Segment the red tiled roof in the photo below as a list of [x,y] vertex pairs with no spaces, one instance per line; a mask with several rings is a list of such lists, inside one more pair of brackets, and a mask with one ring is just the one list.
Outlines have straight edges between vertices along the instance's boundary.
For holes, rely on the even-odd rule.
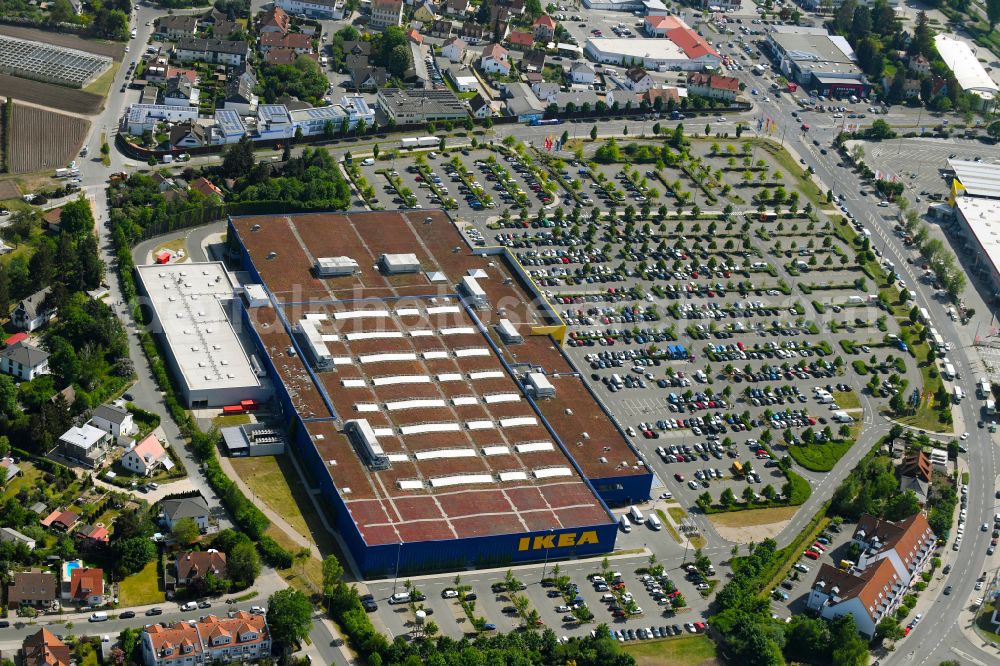
[[854,534],[855,538],[860,539],[858,535],[863,529],[865,534],[864,541],[869,543],[873,537],[878,537],[880,544],[880,552],[891,548],[896,551],[905,567],[909,568],[911,561],[917,556],[918,546],[933,535],[928,522],[923,513],[918,513],[904,520],[895,522],[880,519],[865,513],[859,520],[858,526]]
[[684,23],[672,16],[647,16],[645,19],[645,23],[650,27],[657,30],[670,30],[684,27]]
[[556,26],[556,21],[547,15],[541,15],[533,24],[534,27],[539,27],[543,26],[554,30]]
[[199,177],[190,184],[191,189],[194,189],[207,197],[216,196],[223,198],[224,196],[223,192],[209,180],[204,177]]
[[295,62],[298,56],[298,55],[293,49],[287,48],[273,48],[265,55],[265,63],[272,65],[289,65]]
[[267,13],[261,23],[261,27],[276,26],[284,33],[288,31],[290,24],[290,17],[284,10],[279,7],[275,7]]
[[180,553],[176,563],[178,579],[198,579],[203,578],[211,572],[220,577],[225,577],[227,569],[226,555],[216,550],[209,551]]
[[531,46],[534,42],[534,38],[532,34],[520,31],[515,31],[510,34],[509,39],[511,44],[519,46]]
[[505,61],[508,55],[508,51],[500,45],[493,42],[485,47],[482,53],[483,58],[491,57],[498,61]]
[[48,629],[43,628],[25,638],[22,645],[23,655],[23,666],[70,666],[70,651],[67,645]]
[[922,451],[918,451],[905,457],[900,466],[901,475],[919,478],[930,483],[933,473],[931,464],[927,456]]
[[689,75],[688,81],[689,85],[703,86],[719,90],[724,90],[736,93],[739,93],[739,80],[734,77],[730,77],[719,75],[714,75],[700,72],[696,72]]
[[103,595],[104,591],[104,587],[103,570],[98,568],[80,568],[72,569],[70,583],[70,594],[72,599],[83,600],[96,595]]
[[718,52],[708,44],[708,42],[694,30],[688,27],[679,27],[667,32],[666,37],[682,49],[687,57],[691,59],[695,59],[707,55],[719,56]]

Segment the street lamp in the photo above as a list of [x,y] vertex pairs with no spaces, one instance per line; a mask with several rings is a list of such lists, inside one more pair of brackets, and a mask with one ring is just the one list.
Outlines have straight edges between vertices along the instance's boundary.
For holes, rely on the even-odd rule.
[[401,552],[402,542],[400,541],[398,542],[397,555],[395,569],[393,587],[393,594],[395,594],[397,585],[399,564]]
[[[544,580],[545,578],[547,566],[547,562],[549,554],[549,548],[546,544],[544,563],[543,561],[543,569],[542,573],[541,580]],[[550,529],[548,532],[548,536],[552,536],[553,530]],[[548,541],[545,542],[548,544]]]

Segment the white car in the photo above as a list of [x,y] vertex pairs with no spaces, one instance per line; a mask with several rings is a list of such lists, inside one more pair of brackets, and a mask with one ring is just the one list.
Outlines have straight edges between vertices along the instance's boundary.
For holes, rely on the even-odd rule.
[[968,439],[969,435],[969,433],[967,432],[963,432],[963,433],[960,437],[961,440],[964,441]]
[[442,598],[448,599],[449,598],[454,598],[458,597],[458,592],[453,589],[449,588],[442,591]]
[[181,611],[189,611],[197,609],[197,604],[194,602],[188,602],[181,605],[180,608]]

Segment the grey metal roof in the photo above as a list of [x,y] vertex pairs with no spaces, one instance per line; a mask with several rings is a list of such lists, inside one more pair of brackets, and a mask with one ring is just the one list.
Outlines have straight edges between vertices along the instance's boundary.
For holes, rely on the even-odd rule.
[[164,499],[161,503],[161,507],[165,515],[171,520],[176,520],[184,518],[195,518],[209,515],[209,508],[204,498],[200,495],[189,497]]
[[46,361],[50,357],[49,353],[39,348],[21,341],[7,348],[0,352],[0,356],[10,359],[26,367],[35,367]]

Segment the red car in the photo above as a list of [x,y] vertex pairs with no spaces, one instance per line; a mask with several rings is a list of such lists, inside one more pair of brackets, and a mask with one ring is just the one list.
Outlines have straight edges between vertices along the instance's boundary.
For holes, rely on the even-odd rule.
[[622,618],[626,616],[625,612],[622,610],[616,610],[614,611],[613,612],[613,617]]
[[683,475],[679,473],[675,473],[675,479],[680,482],[684,482],[684,477]]
[[804,554],[807,557],[814,560],[818,560],[819,558],[819,554],[813,551],[805,551]]

